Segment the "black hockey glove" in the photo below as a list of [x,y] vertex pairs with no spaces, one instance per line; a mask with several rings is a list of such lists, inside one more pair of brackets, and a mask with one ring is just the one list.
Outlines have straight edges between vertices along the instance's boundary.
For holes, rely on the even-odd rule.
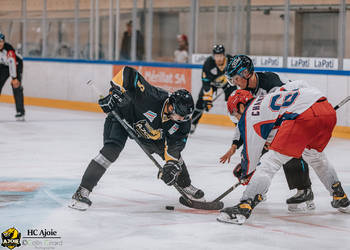
[[249,175],[245,175],[245,173],[243,176],[241,164],[240,162],[234,169],[233,171],[233,175],[238,178],[238,179],[242,184],[243,185],[247,185],[250,181],[250,180],[252,177],[255,171],[255,170],[251,173]]
[[182,170],[180,165],[179,165],[178,161],[170,160],[168,161],[167,161],[163,167],[162,171],[159,171],[158,176],[158,178],[162,179],[165,183],[166,184],[170,186],[174,184]]
[[122,102],[125,96],[124,94],[119,87],[112,87],[110,90],[110,94],[107,96],[99,100],[98,102],[100,106],[104,113],[108,113],[114,110],[117,106],[119,104]]

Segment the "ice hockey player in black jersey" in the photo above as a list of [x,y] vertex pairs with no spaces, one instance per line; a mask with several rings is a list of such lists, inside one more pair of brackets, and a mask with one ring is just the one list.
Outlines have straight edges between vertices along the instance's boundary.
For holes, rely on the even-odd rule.
[[213,95],[219,88],[223,88],[225,92],[225,102],[232,92],[237,89],[235,86],[228,85],[225,75],[225,68],[227,64],[232,58],[232,56],[228,54],[225,54],[225,49],[223,45],[215,45],[212,52],[213,56],[208,57],[205,62],[203,66],[202,73],[202,87],[199,93],[198,99],[196,103],[195,110],[193,114],[191,129],[191,134],[195,132],[196,127],[201,117],[204,110],[208,111],[212,108],[213,104]]
[[[272,72],[255,72],[252,59],[245,55],[237,55],[228,63],[226,75],[229,83],[242,89],[250,91],[255,96],[263,95],[269,93],[271,93],[285,84],[280,79],[278,75]],[[290,190],[297,188],[297,193],[285,201],[287,202],[289,211],[296,212],[302,210],[312,210],[316,208],[313,201],[314,197],[311,187],[311,183],[309,175],[309,169],[307,163],[302,158],[298,159],[294,158],[285,164],[283,167]],[[240,137],[239,130],[236,128],[233,142],[231,148],[220,158],[220,162],[225,163],[235,152],[242,144],[242,140]]]
[[193,99],[190,93],[184,89],[180,89],[170,94],[170,93],[160,88],[151,85],[145,80],[141,74],[131,67],[124,67],[121,71],[114,76],[111,82],[112,87],[109,95],[99,100],[99,104],[103,111],[108,114],[105,121],[103,135],[104,145],[97,156],[90,162],[84,174],[80,185],[72,198],[72,202],[70,207],[80,210],[85,210],[92,204],[89,195],[109,166],[116,160],[123,149],[128,138],[128,134],[123,127],[113,115],[110,111],[115,111],[132,126],[137,133],[143,145],[147,148],[149,153],[156,153],[166,162],[161,173],[158,174],[158,178],[160,178],[168,185],[178,184],[191,199],[203,199],[204,195],[203,191],[191,185],[191,180],[185,162],[180,155],[186,144],[187,138],[190,131],[191,119],[194,107]]
[[16,108],[16,113],[15,118],[20,121],[24,120],[25,111],[24,108],[23,93],[23,89],[21,81],[22,80],[23,62],[22,58],[16,54],[14,49],[9,43],[5,42],[5,35],[0,32],[0,94],[3,87],[9,77],[11,77],[11,83],[15,102]]

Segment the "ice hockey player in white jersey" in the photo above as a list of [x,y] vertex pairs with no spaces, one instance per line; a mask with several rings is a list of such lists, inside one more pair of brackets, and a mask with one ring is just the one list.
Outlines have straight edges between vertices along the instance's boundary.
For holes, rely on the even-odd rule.
[[[237,90],[235,94],[229,98],[227,105],[229,112],[239,120],[238,125],[243,141],[243,148],[241,154],[241,161],[234,170],[234,174],[244,185],[248,185],[241,198],[240,203],[232,207],[227,207],[220,211],[217,221],[238,224],[243,224],[249,217],[255,206],[262,200],[262,196],[268,189],[275,173],[288,161],[292,158],[302,157],[312,167],[326,188],[333,197],[331,206],[343,212],[350,212],[349,207],[350,203],[343,189],[335,171],[323,151],[330,139],[337,120],[335,111],[329,102],[317,89],[310,87],[295,89],[292,83],[276,92],[254,98],[251,93],[245,90]],[[260,158],[261,152],[265,145],[269,145],[269,151]]]
[[[235,55],[231,61],[227,65],[225,72],[228,83],[241,89],[247,90],[255,97],[275,91],[287,83],[281,81],[280,77],[276,74],[272,72],[256,72],[252,59],[245,55]],[[297,193],[286,200],[289,211],[294,212],[306,211],[315,209],[315,205],[313,201],[314,195],[311,186],[311,181],[309,175],[309,168],[307,163],[301,158],[293,158],[283,166],[284,173],[290,190],[297,189]],[[243,143],[237,126],[234,130],[234,134],[232,144],[228,151],[220,158],[220,163],[230,162],[230,158]],[[261,153],[265,153],[266,149],[265,150]]]

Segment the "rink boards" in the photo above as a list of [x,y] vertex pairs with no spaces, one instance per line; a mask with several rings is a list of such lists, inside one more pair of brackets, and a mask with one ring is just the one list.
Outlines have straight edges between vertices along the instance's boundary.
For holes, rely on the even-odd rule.
[[[94,89],[85,83],[91,79],[100,94],[106,94],[108,90],[110,81],[114,73],[124,66],[126,62],[93,61],[54,59],[48,59],[26,58],[24,64],[23,82],[25,97],[25,104],[30,105],[77,110],[100,112],[100,110],[96,103],[98,95]],[[128,62],[128,65],[134,67],[142,73],[148,81],[155,85],[171,90],[179,88],[185,88],[193,92],[195,101],[198,97],[198,94],[201,87],[201,65],[195,65],[164,63],[132,63]],[[278,68],[257,68],[256,71],[272,71],[278,73],[282,79],[287,79],[294,80],[301,79],[305,80],[322,91],[333,105],[338,104],[341,100],[350,95],[350,71]],[[214,106],[210,112],[204,116],[201,122],[209,124],[231,126],[232,124],[226,115],[226,108],[223,96],[214,103]],[[338,115],[337,127],[334,135],[338,137],[350,138],[350,105],[347,104],[337,111]],[[5,84],[2,94],[0,98],[0,102],[13,102],[12,91],[9,84]]]

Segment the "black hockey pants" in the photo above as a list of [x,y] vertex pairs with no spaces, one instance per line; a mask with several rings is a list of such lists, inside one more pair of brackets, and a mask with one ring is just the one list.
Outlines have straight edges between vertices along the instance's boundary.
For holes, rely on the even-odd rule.
[[[17,78],[20,83],[22,84],[17,88],[13,88],[12,86],[13,94],[14,98],[16,107],[16,111],[21,113],[25,113],[24,106],[24,100],[22,82],[21,83],[22,78],[22,62],[18,62],[20,63],[17,66]],[[8,78],[10,77],[9,72],[9,67],[2,65],[0,65],[0,95],[2,90],[2,89]]]

